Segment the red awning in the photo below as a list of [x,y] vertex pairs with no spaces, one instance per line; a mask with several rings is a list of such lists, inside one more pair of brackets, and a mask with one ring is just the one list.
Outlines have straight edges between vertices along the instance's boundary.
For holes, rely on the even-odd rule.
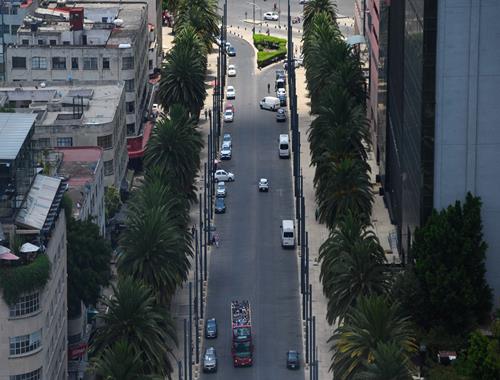
[[127,147],[129,159],[142,158],[144,155],[145,150],[151,134],[154,124],[154,122],[149,121],[145,123],[143,132],[141,136],[131,137],[127,138]]

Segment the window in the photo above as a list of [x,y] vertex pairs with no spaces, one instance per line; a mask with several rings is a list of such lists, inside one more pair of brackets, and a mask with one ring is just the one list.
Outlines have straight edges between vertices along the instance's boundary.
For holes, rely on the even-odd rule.
[[153,69],[153,60],[149,60],[148,66],[150,71],[151,70]]
[[52,69],[55,70],[65,70],[66,68],[66,58],[64,57],[53,57],[52,60]]
[[8,380],[41,380],[42,368],[39,368],[39,369],[29,372],[23,374],[15,375],[11,375]]
[[102,63],[103,69],[110,69],[110,58],[108,57],[103,57],[102,59]]
[[10,34],[10,26],[7,24],[3,24],[5,25],[0,25],[0,29],[3,33],[4,34]]
[[57,42],[56,40],[50,40],[49,43],[51,46],[55,46]]
[[35,350],[41,346],[41,329],[31,334],[13,337],[9,337],[9,355],[20,355],[25,354],[31,352]]
[[133,92],[135,88],[134,78],[129,80],[125,80],[125,91],[128,92]]
[[104,161],[104,175],[106,176],[113,175],[113,160],[108,160],[110,161]]
[[112,148],[112,135],[107,135],[105,136],[101,136],[97,137],[97,146],[98,146],[104,149],[108,149]]
[[12,305],[10,308],[10,317],[17,317],[22,316],[33,313],[39,310],[40,306],[39,301],[39,292],[29,294],[25,295],[19,297],[16,304]]
[[11,34],[14,34],[12,35],[16,34],[20,26],[21,25],[11,25]]
[[135,102],[133,101],[129,102],[126,102],[126,112],[127,114],[131,114],[135,112]]
[[32,57],[32,69],[37,70],[46,70],[47,68],[47,59],[44,57]]
[[97,70],[97,57],[84,57],[83,60],[83,70]]
[[130,136],[134,135],[135,133],[135,123],[129,123],[126,125],[127,131],[127,135]]
[[38,45],[45,45],[45,40],[41,39],[38,39]]
[[27,39],[22,39],[22,45],[29,45],[29,40]]
[[36,143],[36,147],[41,149],[46,148],[52,147],[51,146],[51,142],[50,138],[40,138]]
[[122,69],[125,70],[129,70],[134,68],[134,57],[123,57],[122,60]]
[[69,147],[73,146],[72,137],[58,137],[57,140],[57,146],[60,147]]
[[18,14],[19,6],[20,5],[13,5],[11,9],[11,13],[12,15],[16,15]]
[[70,41],[63,41],[63,45],[70,45]]
[[24,57],[12,57],[12,69],[26,69],[26,58]]
[[78,57],[75,57],[71,58],[71,68],[74,69],[78,69],[79,67],[79,61]]

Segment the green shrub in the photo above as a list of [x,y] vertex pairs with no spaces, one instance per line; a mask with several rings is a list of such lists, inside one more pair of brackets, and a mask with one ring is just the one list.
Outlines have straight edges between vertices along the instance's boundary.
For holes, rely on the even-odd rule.
[[50,277],[50,262],[46,254],[38,254],[34,261],[26,265],[6,267],[0,269],[0,287],[3,291],[3,298],[8,305],[12,305],[16,303],[20,295],[42,288],[46,285]]
[[258,51],[257,56],[257,64],[259,68],[265,67],[266,66],[286,57],[287,49],[287,40],[282,38],[275,37],[264,34],[255,34],[253,38],[254,44]]
[[265,46],[263,47],[268,47],[276,45],[282,45],[286,46],[287,40],[282,38],[275,37],[266,35],[267,34],[255,34],[253,38],[254,44],[257,48],[259,44]]
[[286,56],[286,49],[279,49],[281,50],[271,51],[259,51],[257,55],[257,66],[260,68],[267,66],[280,60],[280,59],[284,59]]

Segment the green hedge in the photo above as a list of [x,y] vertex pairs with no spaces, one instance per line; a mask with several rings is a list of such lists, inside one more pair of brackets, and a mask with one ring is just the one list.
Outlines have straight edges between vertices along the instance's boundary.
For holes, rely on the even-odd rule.
[[26,265],[6,267],[0,269],[0,287],[3,291],[3,298],[8,305],[12,305],[16,303],[20,295],[42,288],[46,285],[50,277],[50,262],[46,254],[38,254],[34,261]]
[[[254,45],[258,49],[257,58],[257,64],[259,68],[261,68],[278,61],[286,57],[287,51],[287,40],[282,38],[275,37],[264,34],[255,34],[253,38]],[[269,51],[265,51],[266,48]]]

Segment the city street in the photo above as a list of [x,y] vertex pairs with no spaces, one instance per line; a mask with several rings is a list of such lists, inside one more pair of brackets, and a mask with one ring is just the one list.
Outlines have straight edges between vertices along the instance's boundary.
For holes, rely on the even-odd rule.
[[[282,219],[293,219],[294,208],[293,203],[291,162],[278,156],[278,134],[288,132],[288,123],[276,123],[276,113],[259,109],[259,100],[267,94],[267,84],[271,83],[271,96],[274,86],[274,67],[255,73],[254,49],[242,39],[228,39],[236,47],[237,57],[228,57],[228,64],[236,64],[237,74],[236,78],[228,78],[227,85],[234,85],[237,99],[230,101],[235,107],[235,121],[224,126],[223,133],[231,133],[233,146],[232,160],[223,162],[221,167],[235,173],[236,181],[227,184],[226,213],[216,215],[215,222],[220,239],[220,247],[212,249],[209,267],[208,295],[206,317],[216,317],[218,324],[218,339],[204,340],[204,346],[216,347],[218,359],[218,372],[214,374],[201,374],[202,379],[257,379],[261,380],[292,379],[304,379],[304,370],[294,371],[286,369],[286,350],[302,351],[298,272],[298,264],[296,250],[282,250],[280,239],[280,223]],[[254,365],[249,368],[233,368],[231,353],[230,301],[248,299],[251,303],[254,346]],[[270,185],[270,193],[259,193],[257,184],[260,177],[268,178]],[[201,355],[200,360],[202,368],[203,359]]]

